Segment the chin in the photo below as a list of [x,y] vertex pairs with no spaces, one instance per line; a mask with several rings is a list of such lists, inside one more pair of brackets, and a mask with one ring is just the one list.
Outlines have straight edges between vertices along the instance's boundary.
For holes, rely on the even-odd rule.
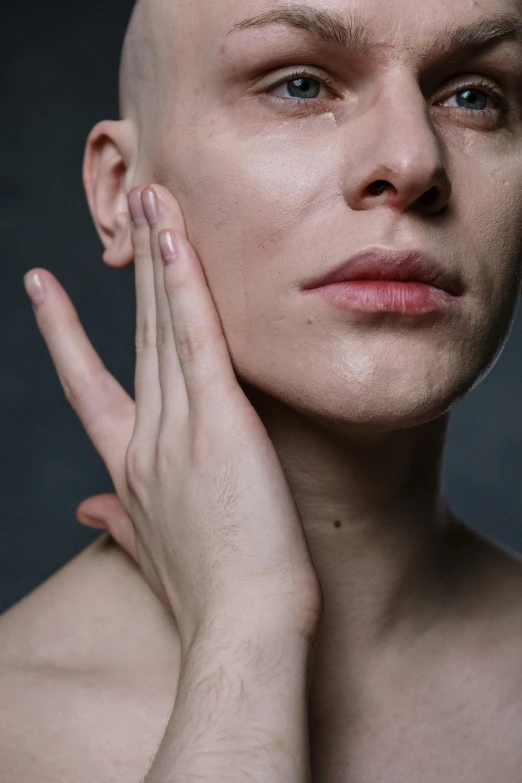
[[329,410],[322,406],[321,410],[297,408],[302,415],[311,419],[326,429],[336,433],[354,434],[363,432],[370,433],[381,433],[418,427],[447,415],[460,399],[456,399],[453,394],[449,393],[446,397],[435,399],[433,397],[409,395],[400,399],[393,399],[385,394],[378,400],[366,398],[363,402],[354,400],[353,405],[339,409],[339,405]]
[[425,359],[413,366],[403,362],[389,361],[373,364],[373,372],[369,362],[365,373],[361,373],[360,362],[355,369],[347,363],[337,363],[332,367],[322,367],[320,362],[310,363],[302,362],[294,368],[287,361],[287,368],[294,371],[276,376],[277,367],[270,367],[271,373],[241,384],[255,408],[262,415],[277,409],[284,416],[291,416],[291,411],[333,432],[355,433],[360,432],[383,432],[420,426],[446,415],[479,381],[480,367],[468,365],[467,372],[463,372],[464,363],[451,361],[446,364],[440,362],[434,366]]
[[274,334],[258,342],[254,333],[248,353],[243,343],[235,353],[237,374],[252,390],[251,402],[260,414],[281,411],[282,416],[289,417],[292,411],[334,432],[380,432],[417,427],[444,416],[486,377],[500,356],[509,331],[509,318],[488,318],[487,313],[475,311],[475,317],[452,324],[452,329],[394,330],[354,330],[349,326],[342,329],[325,324],[313,331],[306,327]]

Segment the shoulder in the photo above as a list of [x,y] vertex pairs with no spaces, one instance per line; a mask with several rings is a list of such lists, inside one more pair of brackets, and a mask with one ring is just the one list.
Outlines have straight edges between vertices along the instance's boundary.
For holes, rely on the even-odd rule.
[[72,783],[129,783],[141,781],[160,742],[172,704],[167,704],[159,714],[147,700],[147,693],[140,694],[133,685],[115,672],[81,671],[54,666],[19,664],[12,662],[0,664],[0,766],[2,783],[55,783],[60,779]]
[[104,534],[60,569],[36,589],[0,617],[0,663],[5,660],[31,666],[51,666],[58,670],[103,671],[109,668],[133,668],[168,650],[172,659],[172,646],[177,637],[174,620],[147,585],[136,565],[108,535]]
[[177,666],[176,650],[172,642],[173,634],[163,607],[152,594],[128,557],[105,534],[30,594],[0,617],[0,783],[55,783],[58,779],[72,783],[130,783],[142,780],[159,745],[174,702]]
[[468,528],[462,535],[462,550],[457,560],[457,567],[463,570],[459,582],[463,587],[456,602],[456,618],[460,620],[460,636],[464,639],[469,639],[464,629],[469,628],[471,645],[467,647],[470,657],[484,676],[484,683],[488,682],[488,669],[503,691],[508,682],[508,692],[522,702],[522,556],[488,536]]

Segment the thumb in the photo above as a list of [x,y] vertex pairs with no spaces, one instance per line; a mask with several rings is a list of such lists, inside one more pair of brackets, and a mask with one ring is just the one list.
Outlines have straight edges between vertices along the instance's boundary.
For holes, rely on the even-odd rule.
[[116,494],[104,494],[91,497],[81,503],[76,512],[77,519],[81,524],[98,529],[106,529],[112,537],[137,564],[138,560],[135,531],[131,520]]

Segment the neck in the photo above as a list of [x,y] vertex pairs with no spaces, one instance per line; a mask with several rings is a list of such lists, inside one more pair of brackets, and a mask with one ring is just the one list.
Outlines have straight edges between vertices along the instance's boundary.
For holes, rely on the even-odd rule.
[[449,555],[448,538],[454,527],[441,491],[442,460],[449,415],[416,427],[392,431],[355,432],[336,424],[319,422],[249,388],[248,395],[274,444],[297,504],[324,597],[322,633],[330,638],[349,640],[351,655],[365,659],[373,649],[381,649],[384,642],[415,624],[444,604],[446,587],[442,574],[446,574]]

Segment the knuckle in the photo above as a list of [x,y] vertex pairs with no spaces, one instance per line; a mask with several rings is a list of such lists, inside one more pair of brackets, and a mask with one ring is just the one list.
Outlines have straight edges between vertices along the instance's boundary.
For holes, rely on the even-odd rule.
[[171,343],[172,339],[172,324],[167,321],[158,321],[157,328],[156,343],[158,347],[162,347],[167,345]]
[[187,296],[192,287],[192,281],[186,276],[181,275],[179,270],[175,264],[164,267],[164,284],[166,292],[169,296],[173,296],[178,297],[183,296]]
[[60,380],[66,399],[74,410],[78,410],[89,387],[89,379],[83,376],[74,378],[62,377]]
[[204,337],[194,332],[187,330],[180,330],[176,335],[176,347],[181,362],[186,365],[192,364],[200,359],[204,353],[206,345]]
[[157,443],[155,457],[157,475],[164,479],[167,479],[172,477],[176,470],[174,448],[171,435],[168,439],[165,435],[159,435]]
[[139,261],[151,259],[149,232],[147,227],[134,228],[133,241],[133,247],[136,261]]
[[126,457],[126,468],[128,484],[132,491],[137,495],[142,495],[145,487],[149,484],[151,472],[150,461],[145,450],[131,441],[127,450]]
[[136,330],[135,341],[135,345],[137,353],[141,353],[144,349],[156,346],[157,335],[156,322],[151,319],[145,318]]

